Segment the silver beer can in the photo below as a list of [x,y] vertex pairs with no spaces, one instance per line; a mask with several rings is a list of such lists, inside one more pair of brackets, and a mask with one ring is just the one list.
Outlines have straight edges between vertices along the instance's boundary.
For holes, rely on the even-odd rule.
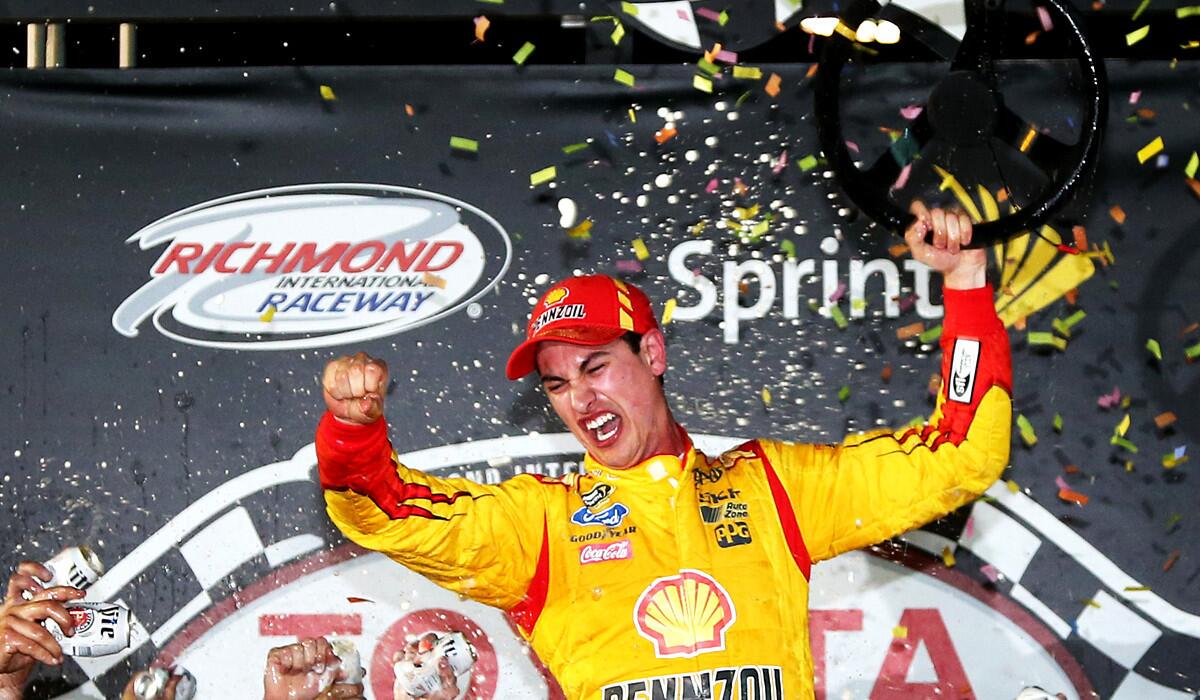
[[170,671],[160,668],[147,669],[134,674],[132,691],[136,700],[164,700],[166,696],[166,690],[172,678],[177,676],[181,679],[176,684],[173,700],[192,700],[195,695],[196,685],[194,677],[187,671],[181,667],[175,667]]
[[125,607],[116,603],[77,601],[66,604],[66,609],[73,617],[75,624],[74,636],[67,637],[53,620],[47,620],[43,623],[60,645],[64,654],[75,657],[94,657],[119,653],[128,647],[130,642],[130,611]]
[[456,677],[460,677],[472,668],[476,659],[476,653],[473,647],[461,632],[451,632],[440,637],[434,647],[435,655],[439,657],[446,657]]
[[348,639],[335,638],[330,641],[333,653],[340,661],[339,667],[343,670],[341,683],[356,684],[362,683],[365,671],[361,664],[360,654],[355,644]]
[[87,546],[76,546],[66,548],[43,564],[52,572],[51,580],[44,582],[46,587],[61,586],[71,586],[80,589],[84,589],[96,582],[104,572],[104,565],[92,549]]

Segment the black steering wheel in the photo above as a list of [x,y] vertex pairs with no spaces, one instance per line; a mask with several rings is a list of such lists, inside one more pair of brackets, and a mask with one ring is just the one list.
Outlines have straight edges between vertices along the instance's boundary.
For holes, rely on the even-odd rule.
[[961,44],[943,32],[923,40],[921,32],[910,31],[917,17],[901,10],[899,19],[893,5],[883,9],[876,0],[854,0],[841,15],[839,28],[825,43],[815,83],[815,114],[821,146],[841,188],[864,213],[880,225],[901,233],[913,220],[911,213],[890,199],[889,189],[901,172],[901,166],[888,150],[866,169],[856,167],[842,135],[839,88],[843,68],[856,48],[854,32],[863,20],[875,18],[893,19],[909,37],[914,37],[935,54],[950,62],[950,73],[934,86],[921,113],[907,123],[907,132],[918,152],[934,140],[962,146],[1002,143],[1023,157],[1050,182],[1032,201],[994,221],[975,224],[971,247],[987,246],[1037,228],[1066,202],[1095,168],[1108,113],[1108,91],[1104,65],[1087,40],[1080,18],[1067,0],[1040,0],[1052,17],[1056,33],[1065,36],[1082,75],[1084,111],[1080,136],[1076,144],[1067,144],[1041,132],[1007,106],[996,86],[996,63],[1003,34],[997,27],[1003,20],[1004,0],[964,0],[967,28]]

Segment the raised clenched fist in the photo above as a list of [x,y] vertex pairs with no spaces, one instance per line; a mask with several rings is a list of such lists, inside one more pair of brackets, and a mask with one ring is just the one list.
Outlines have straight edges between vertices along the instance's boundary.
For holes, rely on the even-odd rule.
[[327,408],[341,422],[363,425],[373,423],[383,415],[384,396],[388,383],[388,372],[386,363],[359,351],[356,355],[342,357],[331,361],[325,367],[322,378],[323,395]]

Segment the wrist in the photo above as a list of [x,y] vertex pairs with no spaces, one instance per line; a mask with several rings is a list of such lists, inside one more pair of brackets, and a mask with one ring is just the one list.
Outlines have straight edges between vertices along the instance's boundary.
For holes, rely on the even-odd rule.
[[961,265],[953,270],[945,272],[943,276],[943,287],[948,289],[965,290],[977,289],[985,286],[987,282],[986,277],[986,265]]

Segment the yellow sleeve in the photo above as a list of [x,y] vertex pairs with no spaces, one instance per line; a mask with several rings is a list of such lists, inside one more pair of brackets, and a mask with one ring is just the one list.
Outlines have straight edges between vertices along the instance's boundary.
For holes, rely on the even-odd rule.
[[382,553],[440,585],[485,604],[509,610],[523,603],[546,546],[545,529],[546,489],[553,487],[525,474],[498,485],[484,485],[460,478],[438,478],[406,467],[398,461],[387,437],[386,422],[382,420],[367,426],[342,425],[327,413],[317,430],[318,465],[329,517],[344,535],[361,546]]
[[804,543],[813,562],[886,540],[948,513],[980,496],[1001,474],[1008,462],[1011,433],[1011,363],[1007,335],[993,308],[991,287],[974,290],[945,290],[946,316],[943,335],[942,385],[933,415],[925,425],[894,432],[883,431],[852,436],[840,445],[805,445],[759,440],[764,456],[774,467],[792,503]]

